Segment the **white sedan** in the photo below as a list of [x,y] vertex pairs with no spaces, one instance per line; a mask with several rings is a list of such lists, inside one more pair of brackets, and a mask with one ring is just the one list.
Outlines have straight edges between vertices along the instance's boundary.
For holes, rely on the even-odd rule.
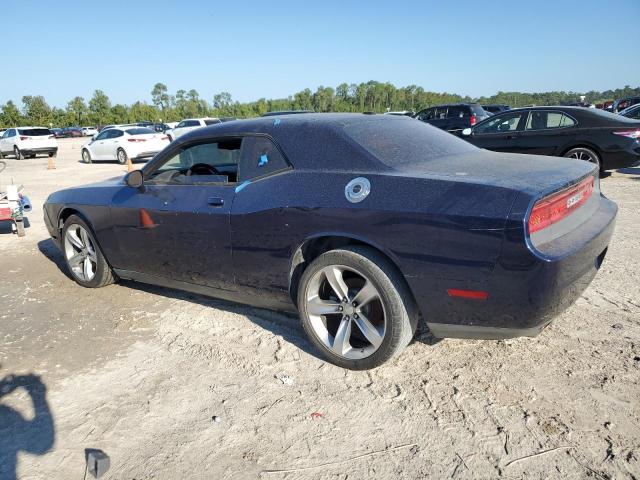
[[218,118],[193,118],[191,119],[185,119],[178,123],[178,125],[174,128],[165,132],[169,137],[171,141],[188,132],[202,127],[219,123],[223,122]]
[[127,163],[128,158],[132,161],[150,158],[170,144],[169,138],[165,135],[144,127],[114,127],[102,131],[88,143],[82,146],[82,158],[85,163],[90,163],[95,160],[116,160],[121,164]]
[[90,126],[88,127],[82,127],[82,131],[85,137],[86,136],[92,136],[98,133],[98,129],[97,131],[96,127]]

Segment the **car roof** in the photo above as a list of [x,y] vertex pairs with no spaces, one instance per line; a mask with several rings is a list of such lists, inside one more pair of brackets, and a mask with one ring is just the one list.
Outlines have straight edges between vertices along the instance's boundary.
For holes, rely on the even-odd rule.
[[629,126],[630,123],[640,123],[640,121],[636,121],[623,116],[598,109],[576,106],[551,105],[549,106],[537,106],[513,108],[507,111],[498,113],[492,117],[483,121],[482,123],[502,115],[516,113],[520,111],[541,111],[550,110],[561,111],[576,119],[581,127]]

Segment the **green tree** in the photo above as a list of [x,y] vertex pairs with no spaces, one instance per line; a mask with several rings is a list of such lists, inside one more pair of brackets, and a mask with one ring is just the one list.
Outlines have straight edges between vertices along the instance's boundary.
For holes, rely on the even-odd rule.
[[111,103],[107,95],[101,90],[96,90],[89,102],[89,109],[92,122],[98,125],[104,125],[111,121],[110,115]]
[[88,109],[83,97],[77,96],[68,102],[67,107],[67,111],[74,124],[81,127],[83,118],[87,115]]
[[163,112],[170,106],[170,97],[167,91],[167,86],[162,83],[156,83],[151,93],[152,99],[153,104]]
[[13,127],[22,125],[22,116],[19,110],[13,101],[9,100],[7,103],[2,106],[2,110],[0,114],[0,122],[3,127]]
[[52,121],[52,111],[43,96],[22,96],[23,112],[27,122],[35,126],[48,126]]

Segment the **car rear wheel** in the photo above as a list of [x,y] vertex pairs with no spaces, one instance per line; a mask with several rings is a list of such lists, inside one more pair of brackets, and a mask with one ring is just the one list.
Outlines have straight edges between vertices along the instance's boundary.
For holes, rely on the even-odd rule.
[[23,159],[23,155],[22,154],[16,145],[15,147],[14,145],[14,155],[16,160],[20,160]]
[[599,170],[601,170],[601,163],[598,155],[592,150],[588,148],[584,147],[577,147],[567,151],[564,155],[564,157],[576,159],[586,161],[593,163],[598,166]]
[[417,308],[404,280],[397,270],[385,257],[370,248],[357,246],[328,251],[313,261],[303,273],[298,291],[298,306],[303,327],[311,341],[328,361],[342,367],[355,370],[375,368],[403,350],[413,338],[417,323]]
[[117,159],[118,163],[123,165],[127,163],[128,158],[126,153],[123,148],[119,148],[117,151]]
[[67,266],[74,280],[83,287],[94,288],[105,286],[114,282],[114,277],[111,268],[107,263],[96,241],[90,228],[84,220],[75,214],[67,219],[62,230],[63,252]]
[[92,163],[91,155],[90,154],[88,150],[84,149],[82,151],[82,158],[84,163],[88,164]]

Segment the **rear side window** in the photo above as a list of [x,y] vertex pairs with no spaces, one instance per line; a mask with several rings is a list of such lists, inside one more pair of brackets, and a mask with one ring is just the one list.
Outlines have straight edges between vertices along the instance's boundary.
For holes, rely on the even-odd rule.
[[130,135],[154,134],[156,132],[148,128],[130,128],[132,129],[127,129],[126,132]]
[[29,129],[19,129],[18,131],[20,135],[31,136],[48,136],[52,134],[50,130],[45,128],[31,128]]
[[446,106],[444,107],[437,107],[435,110],[435,114],[434,118],[437,119],[445,119],[447,116],[447,108]]
[[572,118],[565,114],[564,114],[561,121],[560,126],[563,127],[568,127],[576,125],[576,121]]
[[[486,113],[485,109],[479,105],[470,105],[470,108],[472,112],[476,115],[485,115]],[[497,109],[497,111],[500,111],[500,109]]]
[[277,172],[289,168],[289,165],[276,146],[269,138],[248,136],[244,138],[242,145],[240,165],[240,181],[252,180],[252,179]]
[[469,117],[469,108],[464,106],[449,106],[448,111],[447,118],[462,118]]
[[424,121],[431,120],[435,118],[435,110],[434,108],[430,108],[418,114],[417,118],[422,121]]
[[392,121],[372,120],[368,122],[357,122],[344,127],[345,133],[386,166],[396,169],[400,169],[413,165],[419,165],[432,159],[448,155],[462,154],[477,151],[477,147],[440,129],[420,121],[416,121],[407,117],[397,117]]
[[107,138],[117,138],[123,136],[124,132],[120,130],[111,129],[110,131],[109,129],[109,134]]
[[536,110],[530,112],[526,125],[526,130],[538,130],[560,128],[563,116],[562,112],[543,111],[534,111]]
[[196,120],[187,120],[189,121],[184,121],[180,123],[181,124],[177,126],[180,128],[185,127],[189,127],[200,126],[200,123]]
[[216,119],[208,119],[204,120],[205,125],[211,125],[215,124],[222,123],[220,120]]

